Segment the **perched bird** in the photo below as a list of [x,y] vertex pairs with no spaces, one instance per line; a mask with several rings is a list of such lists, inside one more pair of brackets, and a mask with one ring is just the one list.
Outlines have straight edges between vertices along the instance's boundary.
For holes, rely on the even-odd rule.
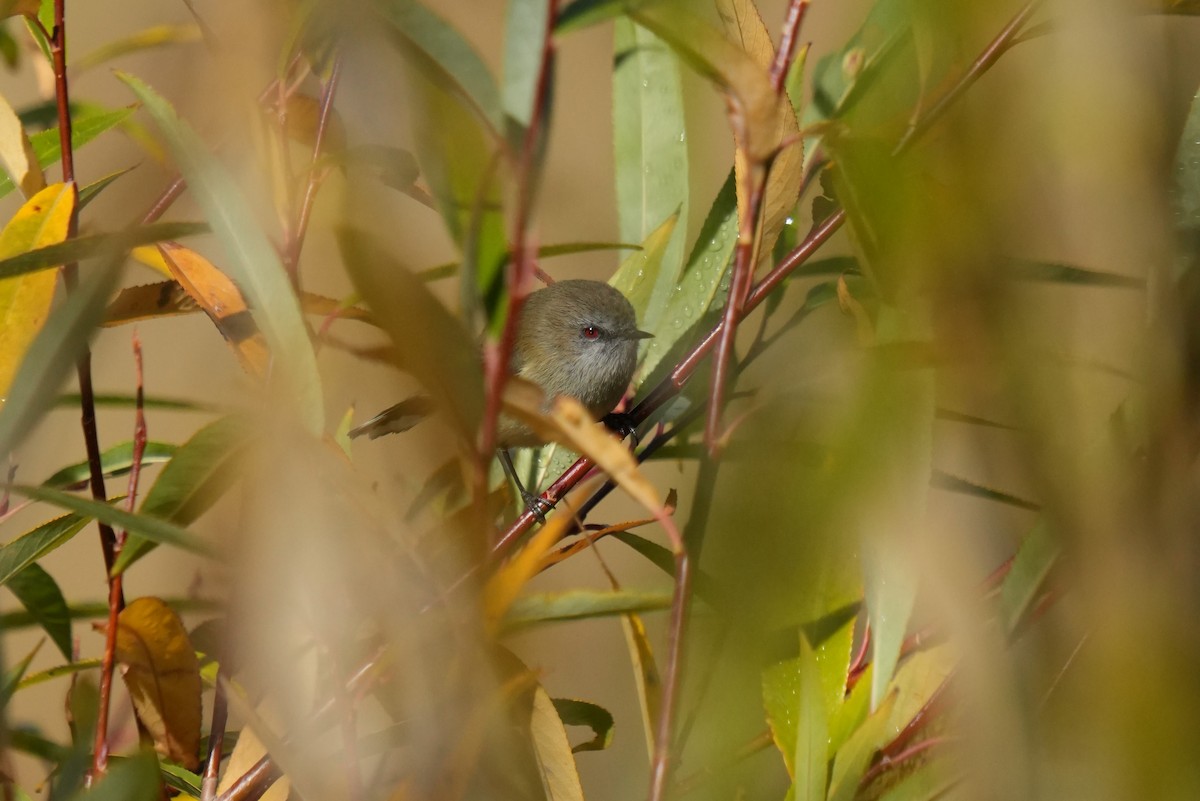
[[[609,414],[621,400],[636,370],[638,341],[653,335],[638,329],[635,311],[629,301],[617,290],[606,283],[589,280],[562,280],[530,294],[522,307],[509,372],[535,384],[543,390],[548,404],[561,395],[577,399],[598,420]],[[366,435],[372,438],[408,429],[433,410],[429,399],[419,395],[396,404],[350,432],[351,437]],[[543,443],[529,427],[504,415],[498,421],[497,444],[506,471],[515,482],[527,503],[537,514],[540,500],[525,491],[512,468],[506,448],[534,446]]]

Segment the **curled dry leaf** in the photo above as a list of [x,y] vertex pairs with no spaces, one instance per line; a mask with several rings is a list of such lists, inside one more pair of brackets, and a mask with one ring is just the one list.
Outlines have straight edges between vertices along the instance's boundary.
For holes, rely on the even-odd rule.
[[161,243],[156,247],[171,275],[204,310],[233,349],[242,367],[248,372],[257,376],[265,375],[270,357],[265,337],[258,328],[240,291],[232,280],[201,255],[190,249],[174,243]]
[[138,717],[152,737],[157,751],[193,771],[197,767],[201,724],[201,682],[198,659],[180,618],[164,601],[153,597],[142,597],[131,602],[119,615],[116,642],[116,657]]

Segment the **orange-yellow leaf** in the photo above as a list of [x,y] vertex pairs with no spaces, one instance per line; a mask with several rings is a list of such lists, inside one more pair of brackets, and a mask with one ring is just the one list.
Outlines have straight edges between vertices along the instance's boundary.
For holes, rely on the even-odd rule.
[[124,288],[108,306],[103,325],[109,327],[163,317],[193,313],[199,311],[200,307],[188,293],[174,280]]
[[[57,278],[56,270],[48,269],[0,280],[0,399],[7,397],[12,380],[30,344],[42,327],[49,313]],[[8,258],[45,246],[62,242],[66,237],[76,198],[75,186],[58,183],[41,190],[23,205],[0,234],[0,258]]]
[[265,337],[256,325],[241,292],[231,279],[198,253],[175,243],[160,243],[157,247],[173,277],[207,314],[233,349],[244,369],[254,375],[261,376],[265,374],[270,356]]
[[169,279],[173,279],[170,268],[156,246],[152,245],[143,245],[133,249],[130,254],[133,259],[147,266]]
[[775,52],[769,32],[752,0],[717,0],[717,11],[728,38],[740,47],[756,63],[764,70],[769,70],[774,60]]
[[138,717],[152,737],[157,751],[193,771],[197,767],[201,724],[201,683],[199,662],[180,617],[161,600],[152,596],[133,600],[119,615],[116,639],[116,657]]

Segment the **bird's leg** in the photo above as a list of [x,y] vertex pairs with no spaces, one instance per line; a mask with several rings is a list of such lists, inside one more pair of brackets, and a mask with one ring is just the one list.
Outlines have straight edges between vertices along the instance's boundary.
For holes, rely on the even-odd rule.
[[639,443],[639,438],[637,432],[637,426],[631,415],[625,412],[611,412],[603,417],[601,421],[609,430],[619,435],[621,439],[630,438],[631,448],[636,449]]
[[516,487],[528,511],[542,524],[546,523],[545,514],[553,509],[553,505],[541,497],[529,492],[524,486],[518,474],[512,461],[511,456],[506,448],[498,448],[497,453],[506,476]]

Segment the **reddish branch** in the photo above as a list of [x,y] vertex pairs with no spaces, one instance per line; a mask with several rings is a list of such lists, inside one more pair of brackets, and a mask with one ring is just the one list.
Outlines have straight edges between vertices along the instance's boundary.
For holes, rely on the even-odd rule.
[[[74,184],[75,180],[72,139],[72,127],[66,61],[65,0],[54,0],[54,30],[49,32],[37,22],[48,41],[54,74],[63,181],[68,184]],[[95,413],[95,407],[90,348],[85,344],[77,365],[77,376],[80,390],[81,422],[88,461],[91,493],[95,500],[103,502],[107,500]],[[101,521],[97,521],[106,568],[111,570],[114,558],[113,550],[116,537],[112,527]],[[64,284],[68,292],[74,291],[78,283],[78,264],[70,263],[61,268]],[[78,230],[78,209],[76,204],[69,218],[67,239],[75,238]]]
[[[547,16],[534,101],[529,122],[525,130],[515,166],[517,190],[512,232],[511,255],[507,269],[508,306],[505,324],[497,343],[488,343],[485,349],[485,409],[479,444],[476,473],[480,474],[496,443],[496,429],[502,395],[514,346],[520,313],[535,270],[536,249],[528,239],[535,186],[537,181],[536,166],[538,143],[542,135],[549,98],[551,70],[554,54],[553,31],[557,16],[558,0],[548,0]],[[478,503],[486,497],[486,480],[477,483],[476,494]]]
[[812,0],[791,0],[785,21],[779,47],[771,67],[771,80],[773,88],[777,94],[782,91],[794,56],[795,47],[799,31],[802,25],[805,14]]
[[[119,615],[123,606],[123,573],[109,576],[108,615],[99,691],[99,698],[92,765],[88,779],[92,781],[104,774],[107,768],[108,750],[107,732],[115,663],[115,654]],[[133,512],[135,508],[141,465],[146,448],[147,434],[144,412],[144,389],[142,352],[140,340],[135,329],[133,336],[133,348],[136,376],[136,405],[132,460],[126,503],[127,510]],[[127,532],[123,530],[117,534],[112,554],[114,559],[119,555],[127,540]]]
[[[1001,31],[943,97],[934,102],[898,144],[895,152],[900,153],[909,148],[928,127],[949,108],[950,103],[992,66],[1011,45],[1038,5],[1040,0],[1031,0]],[[748,313],[755,308],[798,267],[806,261],[845,221],[845,210],[840,210],[814,227],[805,239],[751,290],[743,312]],[[722,327],[720,323],[704,337],[668,376],[654,388],[629,414],[633,423],[640,424],[669,400],[677,396],[700,362],[713,349]],[[591,460],[582,457],[570,467],[542,494],[542,498],[552,505],[579,482],[592,466]],[[501,553],[513,544],[536,520],[527,510],[513,522],[493,547],[493,552]]]

